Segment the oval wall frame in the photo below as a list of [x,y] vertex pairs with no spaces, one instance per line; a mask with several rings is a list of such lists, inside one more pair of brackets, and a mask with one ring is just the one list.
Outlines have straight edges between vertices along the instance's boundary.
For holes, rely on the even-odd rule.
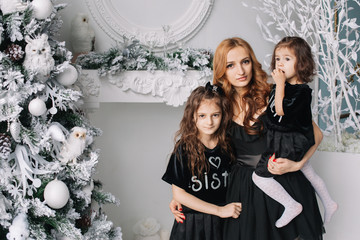
[[161,52],[181,46],[194,36],[199,31],[206,21],[213,7],[214,0],[192,0],[186,11],[177,19],[167,25],[152,27],[141,26],[137,24],[133,23],[122,16],[116,11],[116,7],[110,0],[85,0],[87,5],[94,20],[105,33],[111,38],[117,42],[123,43],[127,39],[137,39],[143,45],[155,52]]

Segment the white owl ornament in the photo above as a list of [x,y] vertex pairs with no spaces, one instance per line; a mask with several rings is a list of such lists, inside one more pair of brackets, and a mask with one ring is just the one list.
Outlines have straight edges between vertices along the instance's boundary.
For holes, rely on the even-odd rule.
[[95,35],[93,30],[89,24],[89,20],[88,16],[84,13],[79,13],[72,19],[71,26],[71,43],[73,50],[74,54],[79,53],[86,53],[94,50]]
[[81,155],[83,152],[86,146],[86,129],[81,127],[74,127],[73,129],[72,127],[70,134],[64,143],[60,152],[58,158],[62,163],[66,164],[70,161],[73,161],[73,163],[76,163],[77,157]]
[[30,71],[36,74],[37,79],[42,82],[45,82],[48,78],[50,74],[51,70],[53,70],[55,63],[51,53],[51,48],[48,42],[48,37],[45,33],[33,39],[28,36],[24,37],[27,44],[25,48],[25,53],[26,53],[23,65],[27,71]]

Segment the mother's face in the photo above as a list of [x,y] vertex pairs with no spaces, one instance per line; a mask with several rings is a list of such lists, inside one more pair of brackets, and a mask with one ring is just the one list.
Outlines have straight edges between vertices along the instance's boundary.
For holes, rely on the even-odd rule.
[[236,91],[240,91],[249,84],[252,78],[252,61],[250,56],[248,52],[245,48],[239,46],[230,50],[227,55],[227,59],[225,76],[229,83],[234,87]]

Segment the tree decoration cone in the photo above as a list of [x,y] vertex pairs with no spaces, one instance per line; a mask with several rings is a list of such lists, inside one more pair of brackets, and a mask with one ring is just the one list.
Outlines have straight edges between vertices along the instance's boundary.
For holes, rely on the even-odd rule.
[[10,44],[5,51],[5,53],[12,61],[16,61],[21,60],[24,56],[24,50],[23,52],[22,47],[16,44]]
[[9,129],[10,133],[15,142],[20,142],[21,138],[20,140],[20,134],[21,126],[19,122],[20,121],[14,121],[10,124]]
[[92,210],[91,203],[81,214],[81,218],[76,220],[76,226],[81,229],[87,229],[91,226],[91,222]]
[[9,155],[11,152],[11,141],[10,136],[7,135],[3,133],[1,133],[0,136],[0,158],[5,159],[7,159]]

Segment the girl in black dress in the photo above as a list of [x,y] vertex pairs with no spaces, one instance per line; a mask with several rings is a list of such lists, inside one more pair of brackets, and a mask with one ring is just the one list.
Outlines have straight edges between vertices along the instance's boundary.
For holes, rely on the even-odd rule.
[[230,169],[230,161],[233,155],[231,149],[230,143],[226,136],[226,130],[231,119],[231,105],[223,93],[220,87],[212,86],[209,82],[206,87],[200,86],[192,92],[187,102],[182,120],[180,124],[180,129],[177,133],[175,139],[177,140],[166,171],[162,178],[163,180],[172,185],[173,198],[184,206],[183,211],[185,220],[175,221],[171,232],[170,239],[189,240],[221,240],[222,236],[223,222],[222,218],[232,217],[237,219],[241,210],[241,203],[232,203],[225,205],[226,190],[228,182],[228,177]]
[[[263,154],[259,162],[253,175],[253,182],[268,195],[283,205],[285,209],[282,215],[275,223],[276,227],[282,227],[286,225],[302,211],[302,205],[293,199],[283,187],[273,177],[274,175],[268,171],[268,159],[275,153],[276,157],[287,158],[297,162],[301,160],[310,147],[315,144],[312,121],[311,104],[311,90],[306,83],[310,82],[315,71],[315,66],[310,47],[305,40],[299,37],[284,37],[275,47],[271,63],[272,71],[272,76],[276,84],[274,85],[270,94],[269,103],[266,111],[267,117],[267,150]],[[329,222],[332,215],[337,210],[337,205],[331,198],[322,179],[317,175],[311,166],[308,161],[301,169],[301,170],[314,187],[322,202],[325,210],[324,218],[324,222]]]

